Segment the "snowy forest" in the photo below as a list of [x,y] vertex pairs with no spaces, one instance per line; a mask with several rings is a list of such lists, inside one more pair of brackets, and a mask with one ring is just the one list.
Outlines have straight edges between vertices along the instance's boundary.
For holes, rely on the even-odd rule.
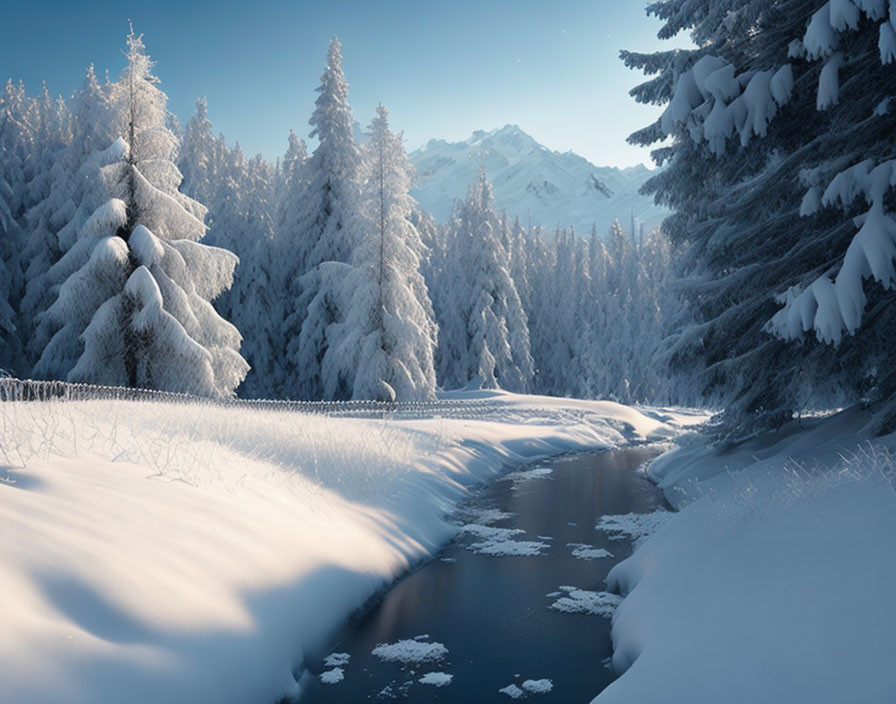
[[[338,39],[331,42],[310,124],[314,150],[292,131],[285,154],[274,163],[247,155],[215,134],[204,99],[183,128],[172,115],[140,35],[127,38],[127,65],[117,80],[100,80],[89,66],[81,89],[68,98],[29,94],[21,83],[7,82],[0,103],[0,367],[15,376],[151,388],[213,396],[285,399],[428,399],[439,389],[475,384],[514,391],[635,402],[697,402],[724,408],[728,427],[737,433],[756,421],[772,427],[803,411],[860,401],[875,404],[893,396],[894,369],[887,350],[896,226],[888,208],[896,175],[890,154],[892,61],[896,60],[896,39],[883,0],[824,4],[803,30],[804,16],[759,2],[733,15],[718,2],[697,21],[691,3],[661,3],[652,10],[665,21],[664,36],[689,27],[701,49],[642,54],[622,51],[624,63],[653,77],[631,91],[638,102],[668,104],[660,119],[630,136],[633,144],[660,144],[653,154],[661,168],[644,189],[675,212],[660,231],[646,233],[622,213],[610,232],[528,228],[498,209],[484,172],[446,223],[437,223],[408,196],[415,175],[384,106],[361,131],[351,110]],[[778,28],[758,37],[749,29],[757,18]],[[895,409],[887,404],[879,420],[889,428]]]
[[[38,1],[12,6],[0,26],[0,61],[13,64],[0,101],[0,704],[196,704],[355,704],[360,701],[733,704],[891,704],[896,701],[896,549],[896,0],[650,0],[646,7],[593,0],[456,0],[452,2],[216,3],[214,10],[161,2],[130,9],[109,0],[47,5]],[[118,22],[125,40],[106,68],[82,65],[117,43]]]
[[0,106],[2,262],[0,368],[21,377],[137,387],[224,397],[324,400],[367,399],[407,401],[433,398],[436,388],[459,388],[470,384],[521,392],[637,401],[681,399],[682,395],[653,364],[663,338],[680,312],[671,293],[672,245],[659,231],[647,233],[632,220],[628,232],[617,222],[609,232],[528,229],[498,209],[483,171],[447,223],[437,223],[408,196],[414,177],[401,137],[381,105],[364,131],[356,131],[338,39],[331,42],[310,124],[314,150],[292,131],[285,154],[274,163],[247,155],[215,134],[205,99],[197,100],[195,114],[183,128],[170,113],[141,36],[131,33],[127,40],[127,65],[118,80],[100,81],[89,66],[81,89],[69,99],[29,95],[22,83],[7,82]]

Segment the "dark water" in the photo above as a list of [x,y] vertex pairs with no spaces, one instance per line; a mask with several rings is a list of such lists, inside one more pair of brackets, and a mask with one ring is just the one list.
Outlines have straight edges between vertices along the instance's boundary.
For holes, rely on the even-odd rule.
[[[466,509],[494,507],[514,515],[494,525],[524,529],[521,540],[537,540],[537,536],[551,536],[550,547],[538,556],[488,556],[467,549],[475,538],[461,536],[431,561],[396,584],[374,607],[353,621],[328,652],[347,652],[351,657],[339,684],[323,684],[316,675],[328,669],[320,659],[305,664],[311,672],[301,704],[374,701],[443,702],[509,702],[513,700],[498,690],[514,682],[519,687],[525,679],[550,678],[554,687],[548,694],[531,694],[525,699],[541,702],[588,702],[612,681],[613,675],[602,662],[611,655],[609,620],[597,615],[564,613],[548,607],[556,599],[545,597],[563,585],[601,592],[608,569],[632,552],[628,541],[611,540],[593,528],[600,515],[652,511],[663,502],[654,486],[633,470],[656,453],[647,447],[598,454],[580,455],[536,465],[554,468],[551,476],[518,483],[503,480],[485,489]],[[409,665],[381,661],[370,653],[380,643],[390,643],[423,635],[446,646],[450,653],[440,662]],[[608,549],[614,557],[590,560],[576,559],[567,543],[582,543]],[[440,688],[417,682],[422,675],[433,670],[454,675],[451,684]]]

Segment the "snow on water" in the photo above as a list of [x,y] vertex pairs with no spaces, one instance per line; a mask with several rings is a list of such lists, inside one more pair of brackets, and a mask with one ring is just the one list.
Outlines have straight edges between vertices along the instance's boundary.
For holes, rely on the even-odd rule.
[[537,556],[542,554],[541,551],[550,547],[547,543],[536,541],[498,540],[491,540],[472,544],[468,547],[472,551],[480,554],[500,557],[509,556]]
[[381,659],[388,662],[415,663],[433,662],[441,660],[448,654],[448,650],[442,643],[434,642],[425,642],[415,639],[406,639],[390,644],[379,644],[372,650],[372,654]]
[[513,536],[524,534],[524,530],[517,528],[505,528],[476,524],[468,524],[460,527],[460,534],[470,534],[482,540],[467,545],[467,549],[479,554],[494,556],[537,556],[542,554],[542,550],[549,549],[549,544],[543,541],[517,540]]
[[518,699],[524,696],[525,692],[521,688],[514,684],[511,684],[507,686],[498,690],[499,692],[507,695],[512,699]]
[[324,658],[324,664],[329,667],[338,667],[347,665],[349,663],[351,656],[347,653],[332,653]]
[[[694,446],[673,451],[650,467],[670,498],[683,507],[660,530],[608,574],[608,587],[626,594],[613,619],[614,671],[624,673],[595,699],[596,704],[625,704],[643,701],[687,701],[693,704],[754,704],[761,701],[880,704],[896,697],[896,611],[892,606],[892,585],[896,583],[896,487],[896,435],[867,441],[861,434],[868,417],[854,409],[826,419],[808,421],[765,434],[725,452]],[[850,585],[854,595],[844,597],[844,584]]]
[[500,405],[485,422],[446,418],[410,421],[354,420],[255,409],[183,404],[101,401],[0,404],[0,449],[6,480],[0,483],[0,526],[13,540],[0,541],[2,700],[11,702],[93,704],[207,700],[222,704],[270,700],[301,693],[293,671],[305,654],[324,647],[348,615],[377,590],[448,542],[458,530],[447,516],[479,483],[498,477],[505,466],[569,452],[667,439],[679,432],[675,426],[621,405],[477,391],[466,394]]
[[578,559],[587,560],[613,557],[613,554],[605,549],[582,543],[568,543],[567,546],[572,548],[571,555]]
[[520,699],[525,697],[529,694],[546,694],[552,691],[553,685],[551,679],[537,679],[539,680],[528,679],[523,682],[520,687],[515,684],[511,684],[498,690],[499,692],[507,695],[512,699]]
[[505,541],[511,539],[513,536],[526,533],[523,529],[517,528],[507,528],[476,524],[467,524],[461,527],[459,532],[461,535],[466,534],[470,534],[476,537],[485,539],[488,541]]
[[476,524],[489,525],[511,518],[514,514],[494,508],[488,508],[484,509],[479,509],[475,510],[471,517],[471,522]]
[[336,667],[332,669],[324,672],[320,676],[320,681],[325,684],[336,684],[344,680],[344,670],[340,667]]
[[[566,593],[551,604],[550,608],[567,613],[582,613],[610,618],[623,599],[620,595],[602,591],[598,592],[584,590],[568,586],[560,586],[560,591]],[[556,596],[556,592],[546,596],[551,597]]]
[[483,540],[466,545],[468,549],[479,554],[494,556],[536,556],[542,554],[542,550],[549,548],[549,544],[541,541],[517,540],[513,537],[525,533],[523,529],[516,528],[505,528],[475,524],[468,524],[461,527],[460,531],[461,535],[468,533]]
[[453,678],[453,675],[442,672],[430,672],[423,675],[418,681],[419,683],[440,687],[446,686],[450,684]]
[[533,480],[549,478],[553,473],[553,469],[549,467],[538,467],[529,469],[516,471],[505,474],[500,481],[509,481],[513,482],[513,488],[517,488]]
[[552,681],[549,679],[530,680],[523,681],[522,685],[522,689],[529,693],[538,694],[545,694],[550,692],[553,687]]
[[659,510],[646,514],[629,513],[627,514],[602,516],[595,527],[596,530],[607,533],[610,540],[620,540],[627,539],[632,540],[636,548],[675,515],[667,511]]

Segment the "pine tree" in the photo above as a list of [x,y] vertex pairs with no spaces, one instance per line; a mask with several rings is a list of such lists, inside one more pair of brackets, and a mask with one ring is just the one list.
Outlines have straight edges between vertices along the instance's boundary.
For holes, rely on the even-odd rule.
[[[686,244],[685,296],[698,322],[681,330],[669,347],[677,369],[699,373],[705,395],[727,404],[721,431],[733,434],[753,431],[757,425],[778,426],[802,408],[863,400],[883,406],[896,392],[896,365],[887,350],[886,333],[896,322],[892,299],[893,221],[887,208],[893,197],[886,170],[892,170],[894,116],[888,102],[896,84],[889,62],[896,58],[896,36],[884,2],[826,2],[753,0],[734,8],[728,3],[706,3],[698,12],[688,0],[671,0],[651,7],[665,23],[661,37],[689,30],[699,49],[648,55],[622,53],[627,64],[657,76],[632,92],[641,102],[668,103],[661,119],[631,137],[637,144],[651,144],[670,138],[672,143],[655,150],[655,158],[668,166],[647,184],[659,200],[676,210],[663,226],[675,243]],[[813,389],[806,399],[796,390]],[[864,282],[876,278],[883,286]]]
[[470,188],[467,199],[455,212],[447,236],[449,259],[446,263],[447,272],[443,284],[450,287],[453,302],[443,306],[444,324],[440,338],[440,366],[444,383],[451,386],[459,386],[478,378],[486,388],[498,387],[521,392],[527,391],[534,375],[527,319],[511,277],[509,256],[501,241],[499,219],[494,210],[492,190],[482,170],[478,179]]
[[[287,295],[296,303],[283,324],[290,370],[298,395],[305,398],[324,398],[324,382],[321,365],[329,345],[328,328],[342,320],[344,313],[338,306],[342,281],[350,272],[350,262],[361,228],[358,211],[361,156],[354,139],[351,109],[347,99],[348,87],[342,68],[341,44],[334,36],[329,47],[327,65],[319,87],[315,110],[310,120],[313,129],[310,136],[319,138],[319,143],[308,163],[307,178],[299,211],[289,221],[290,231],[283,232],[279,238],[284,258],[289,264],[288,272],[283,278],[287,284]],[[351,395],[344,378],[335,383],[328,379],[329,398],[344,398]]]
[[[401,137],[389,131],[387,110],[381,105],[370,126],[370,142],[366,148],[365,173],[361,207],[364,229],[353,259],[353,270],[346,280],[343,295],[343,307],[347,312],[344,322],[333,324],[328,334],[329,347],[323,362],[325,383],[332,384],[339,378],[347,378],[354,399],[401,400],[423,400],[433,398],[436,384],[433,358],[437,334],[427,288],[420,270],[423,243],[410,218],[414,204],[409,194],[413,168],[406,156]],[[325,395],[334,396],[335,388],[325,388]]]
[[58,327],[47,311],[54,301],[63,282],[85,263],[89,256],[85,242],[79,242],[79,234],[91,215],[107,198],[107,188],[100,175],[100,168],[117,157],[104,151],[115,138],[109,94],[110,86],[100,86],[91,65],[87,70],[83,86],[72,100],[72,139],[53,167],[54,177],[50,186],[50,193],[40,206],[47,216],[46,234],[36,246],[49,249],[42,256],[33,258],[21,307],[24,331],[28,336],[29,359],[33,364],[40,358],[46,346]]
[[233,254],[198,243],[205,233],[205,207],[177,191],[182,176],[172,161],[177,147],[176,138],[167,125],[166,95],[159,89],[140,35],[128,35],[127,67],[113,89],[114,125],[121,136],[107,152],[110,162],[100,170],[111,197],[92,214],[79,236],[90,244],[89,260],[66,280],[48,313],[60,326],[42,355],[37,368],[62,373],[74,358],[75,362],[65,375],[72,381],[145,387],[215,396],[230,395],[246,375],[247,365],[237,352],[240,336],[236,329],[218,316],[208,301],[230,285],[236,260]]
[[26,132],[19,117],[23,95],[12,82],[8,80],[4,93],[0,98],[0,369],[9,373],[22,374],[25,367],[22,340],[16,327],[16,312],[11,304],[20,297],[23,278],[19,257],[23,239],[18,220],[21,215],[21,198],[19,189],[22,185],[22,175],[26,144]]
[[188,122],[178,154],[178,167],[184,177],[179,189],[185,194],[208,206],[210,210],[210,219],[214,218],[212,205],[220,190],[219,181],[223,158],[222,141],[216,139],[213,134],[213,125],[208,116],[207,98],[198,98],[196,102],[196,111]]

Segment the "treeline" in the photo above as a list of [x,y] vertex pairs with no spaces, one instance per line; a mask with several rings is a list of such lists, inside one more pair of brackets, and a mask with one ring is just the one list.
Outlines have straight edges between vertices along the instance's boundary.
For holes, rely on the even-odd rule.
[[408,196],[414,175],[400,136],[390,129],[386,108],[380,107],[358,145],[338,40],[331,42],[311,122],[314,152],[291,132],[286,154],[275,163],[246,155],[215,134],[203,99],[184,130],[172,119],[140,36],[128,36],[128,65],[117,81],[100,82],[89,68],[83,87],[69,100],[28,96],[22,84],[7,83],[0,111],[0,367],[16,375],[249,397],[320,399],[423,399],[470,382],[517,391],[637,401],[694,400],[654,363],[666,329],[682,314],[670,289],[671,250],[662,233],[625,233],[619,225],[584,239],[570,230],[527,229],[496,210],[490,185],[482,173],[447,223],[437,224]]

